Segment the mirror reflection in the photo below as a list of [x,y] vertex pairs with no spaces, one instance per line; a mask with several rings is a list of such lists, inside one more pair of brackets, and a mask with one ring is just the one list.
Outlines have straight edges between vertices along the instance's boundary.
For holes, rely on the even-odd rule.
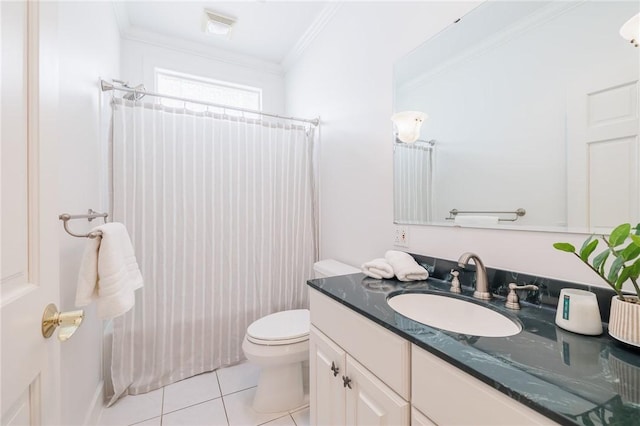
[[413,143],[394,142],[394,217],[396,223],[476,226],[497,228],[581,232],[605,232],[623,221],[640,221],[640,163],[638,103],[640,50],[620,35],[622,25],[640,12],[640,4],[635,1],[590,1],[586,2],[486,2],[396,63],[394,67],[395,111],[422,111],[428,115],[421,128],[420,138]]

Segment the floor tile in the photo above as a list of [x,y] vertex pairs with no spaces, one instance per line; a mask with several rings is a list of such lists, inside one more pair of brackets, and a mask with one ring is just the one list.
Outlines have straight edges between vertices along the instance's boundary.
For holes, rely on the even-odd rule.
[[231,393],[247,389],[257,385],[259,376],[260,368],[256,365],[249,362],[245,362],[234,366],[217,370],[218,377],[223,396]]
[[162,426],[226,426],[228,425],[224,407],[222,401],[222,399],[218,398],[170,413],[162,416]]
[[288,414],[287,412],[273,413],[258,413],[251,408],[255,392],[255,388],[251,388],[246,390],[229,395],[223,397],[224,402],[230,426],[251,426],[260,425]]
[[129,426],[161,426],[161,416],[146,420],[142,422],[136,423]]
[[291,413],[292,418],[295,422],[296,426],[309,426],[310,424],[310,410],[308,406],[307,408],[297,411]]
[[309,403],[310,397],[309,393],[305,393],[304,396],[303,401],[301,405],[289,411],[291,413],[302,410],[309,407]]
[[104,409],[103,410],[98,424],[102,426],[118,426],[129,425],[162,415],[162,407],[163,389],[159,389],[154,391],[138,395],[128,395],[123,397],[112,406]]
[[296,426],[296,425],[291,416],[292,415],[287,415],[260,425],[263,426]]
[[165,386],[163,409],[164,414],[180,409],[216,398],[221,397],[217,379],[216,372],[202,374]]

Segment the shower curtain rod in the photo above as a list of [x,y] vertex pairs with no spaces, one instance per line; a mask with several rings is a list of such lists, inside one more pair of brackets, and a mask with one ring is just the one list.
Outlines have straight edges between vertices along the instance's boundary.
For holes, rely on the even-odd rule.
[[151,96],[186,102],[195,103],[203,105],[233,110],[266,116],[282,119],[304,122],[310,123],[315,126],[318,126],[320,121],[319,117],[314,119],[306,119],[294,117],[288,117],[275,114],[267,113],[255,110],[229,106],[196,100],[146,91],[137,90],[133,88],[123,87],[118,87],[111,83],[101,79],[100,82],[102,92],[114,90],[137,94],[143,94],[146,96]]

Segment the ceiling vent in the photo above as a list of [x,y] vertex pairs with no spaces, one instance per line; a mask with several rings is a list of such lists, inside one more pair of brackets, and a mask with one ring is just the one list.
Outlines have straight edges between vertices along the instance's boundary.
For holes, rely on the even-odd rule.
[[211,34],[219,36],[230,37],[233,25],[236,23],[236,19],[221,15],[217,13],[207,10],[205,10],[205,20],[204,29],[205,33]]

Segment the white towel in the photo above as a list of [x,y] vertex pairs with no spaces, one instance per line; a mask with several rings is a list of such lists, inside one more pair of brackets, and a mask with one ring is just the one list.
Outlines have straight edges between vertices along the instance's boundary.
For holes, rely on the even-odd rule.
[[362,264],[361,269],[364,274],[370,277],[378,279],[387,278],[392,278],[394,275],[394,271],[390,264],[386,260],[382,258],[378,258]]
[[456,215],[454,222],[456,224],[454,225],[465,226],[479,225],[484,226],[491,225],[495,225],[499,223],[498,216],[466,216]]
[[427,271],[414,260],[412,256],[404,252],[390,250],[386,252],[385,257],[386,261],[391,265],[396,276],[401,281],[405,281],[426,280],[429,275]]
[[143,287],[143,280],[134,253],[130,238],[124,225],[120,223],[108,223],[92,229],[92,231],[102,231],[102,237],[88,239],[80,268],[76,296],[76,306],[81,307],[96,301],[98,316],[102,319],[109,319],[124,314],[132,308],[135,302],[134,290]]

